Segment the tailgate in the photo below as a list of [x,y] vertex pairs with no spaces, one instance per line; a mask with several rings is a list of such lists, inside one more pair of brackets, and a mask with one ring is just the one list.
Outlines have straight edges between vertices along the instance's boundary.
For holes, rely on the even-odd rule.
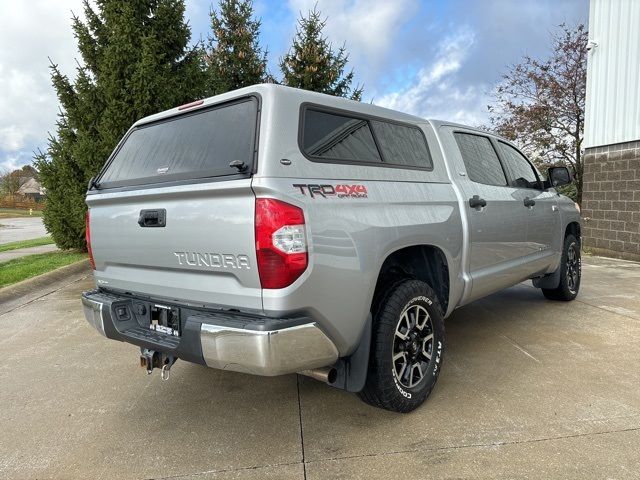
[[[86,198],[90,211],[91,244],[96,266],[95,277],[97,285],[101,287],[195,304],[209,304],[255,310],[262,310],[260,281],[256,265],[254,222],[255,197],[251,187],[251,178],[234,180],[108,193],[92,193]],[[164,218],[164,226],[157,226],[156,214]]]

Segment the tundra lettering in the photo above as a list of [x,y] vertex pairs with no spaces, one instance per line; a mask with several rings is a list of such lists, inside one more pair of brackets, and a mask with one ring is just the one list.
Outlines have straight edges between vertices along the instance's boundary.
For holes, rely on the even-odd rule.
[[179,265],[200,266],[215,268],[250,269],[250,264],[249,257],[245,255],[222,254],[214,253],[186,252],[173,252],[177,259]]

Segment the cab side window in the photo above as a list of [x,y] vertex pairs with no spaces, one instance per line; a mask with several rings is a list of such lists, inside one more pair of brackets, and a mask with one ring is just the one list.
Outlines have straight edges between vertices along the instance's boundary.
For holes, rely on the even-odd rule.
[[507,181],[499,159],[493,146],[488,138],[481,135],[456,132],[454,135],[464,162],[467,172],[468,178],[474,182],[488,185],[507,186]]
[[541,188],[539,180],[534,168],[524,156],[513,147],[499,140],[498,144],[507,171],[509,175],[509,185],[516,188],[522,188],[539,189]]

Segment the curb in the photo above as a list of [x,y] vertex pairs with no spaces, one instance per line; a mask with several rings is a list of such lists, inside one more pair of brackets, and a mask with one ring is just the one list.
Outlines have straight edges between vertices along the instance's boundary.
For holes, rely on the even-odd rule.
[[26,296],[50,286],[54,283],[82,273],[88,274],[91,272],[88,258],[80,261],[54,270],[22,281],[15,284],[0,288],[0,304]]
[[[640,254],[636,254],[628,252],[618,252],[607,249],[589,246],[585,249],[594,256],[615,260],[619,260],[629,262],[640,263]],[[586,248],[583,245],[583,250]]]

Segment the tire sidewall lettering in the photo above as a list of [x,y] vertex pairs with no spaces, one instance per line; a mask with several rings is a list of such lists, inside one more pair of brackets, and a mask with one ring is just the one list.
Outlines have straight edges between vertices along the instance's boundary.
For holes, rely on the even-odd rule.
[[396,387],[400,393],[402,395],[406,398],[410,399],[412,398],[412,394],[410,392],[406,392],[399,383],[396,376],[394,371],[392,367],[392,374],[394,381],[394,383]]
[[432,371],[432,375],[436,375],[440,367],[441,358],[442,354],[442,346],[443,348],[442,342],[438,339],[436,353],[434,364],[434,367]]

